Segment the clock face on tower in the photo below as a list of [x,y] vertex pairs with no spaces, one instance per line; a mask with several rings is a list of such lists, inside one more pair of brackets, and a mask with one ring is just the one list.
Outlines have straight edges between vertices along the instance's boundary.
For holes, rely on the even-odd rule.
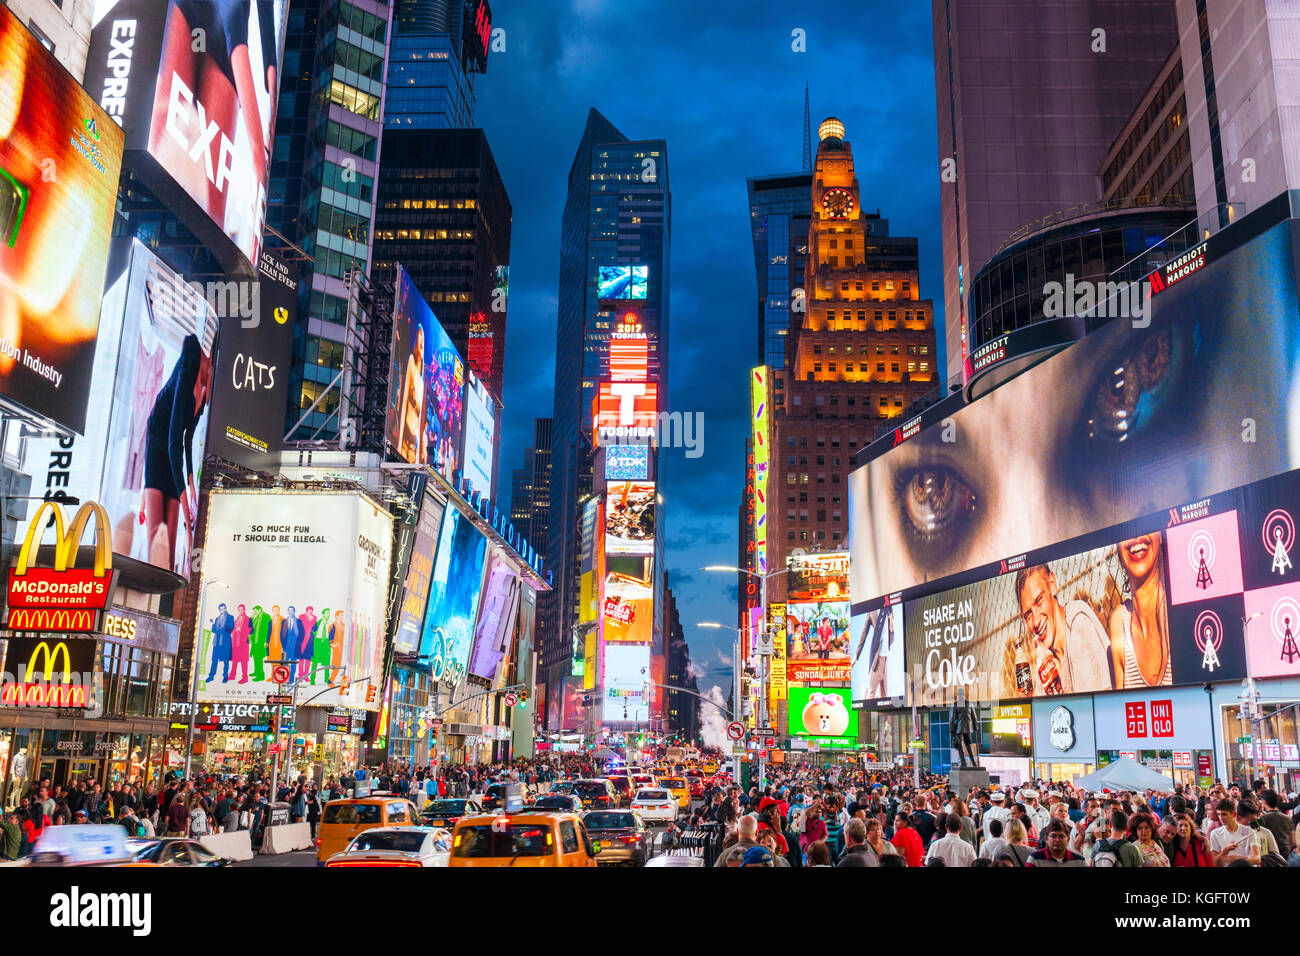
[[848,190],[843,188],[833,188],[828,190],[823,194],[822,201],[823,212],[831,218],[840,219],[847,218],[855,206],[852,193]]

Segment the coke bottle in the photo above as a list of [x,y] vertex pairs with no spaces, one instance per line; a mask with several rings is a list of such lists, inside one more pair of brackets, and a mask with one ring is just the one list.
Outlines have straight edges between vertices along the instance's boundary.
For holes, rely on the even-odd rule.
[[1014,670],[1014,679],[1017,690],[1024,696],[1033,696],[1033,685],[1032,670],[1023,635],[1016,641],[1016,646]]
[[1045,694],[1054,695],[1063,693],[1063,687],[1059,673],[1059,669],[1054,656],[1049,653],[1043,655],[1038,666],[1038,678]]

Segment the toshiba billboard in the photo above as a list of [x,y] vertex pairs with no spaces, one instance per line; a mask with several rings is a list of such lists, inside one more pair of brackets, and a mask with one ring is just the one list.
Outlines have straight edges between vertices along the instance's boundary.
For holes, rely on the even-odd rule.
[[100,0],[96,3],[84,87],[125,133],[125,162],[214,253],[227,271],[252,274],[260,247],[267,196],[267,182],[288,0],[221,3],[202,0]]

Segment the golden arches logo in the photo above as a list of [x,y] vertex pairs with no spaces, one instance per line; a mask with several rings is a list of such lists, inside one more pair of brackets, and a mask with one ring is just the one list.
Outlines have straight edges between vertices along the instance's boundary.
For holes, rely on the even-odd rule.
[[51,512],[56,533],[54,571],[65,571],[76,565],[77,551],[92,516],[95,523],[95,577],[102,578],[112,567],[111,526],[105,508],[97,502],[87,502],[81,505],[65,531],[63,510],[56,501],[43,501],[30,522],[14,571],[18,577],[27,573],[34,543],[37,551],[44,536],[43,518],[48,507]]
[[61,683],[71,682],[72,672],[70,654],[66,641],[57,642],[52,651],[48,641],[42,640],[37,644],[27,662],[26,681],[30,683],[36,670],[38,657],[44,654],[44,664],[43,679],[46,683],[50,682],[55,669],[55,664],[61,651],[63,659],[63,679]]
[[10,610],[6,626],[11,630],[56,631],[86,631],[93,627],[96,612],[86,609],[14,608]]

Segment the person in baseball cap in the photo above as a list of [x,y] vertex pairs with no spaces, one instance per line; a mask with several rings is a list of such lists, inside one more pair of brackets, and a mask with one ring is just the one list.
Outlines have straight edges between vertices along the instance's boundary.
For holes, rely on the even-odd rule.
[[761,846],[755,846],[749,848],[745,853],[742,861],[741,866],[745,867],[752,866],[759,866],[774,867],[774,858],[771,852],[768,848]]

